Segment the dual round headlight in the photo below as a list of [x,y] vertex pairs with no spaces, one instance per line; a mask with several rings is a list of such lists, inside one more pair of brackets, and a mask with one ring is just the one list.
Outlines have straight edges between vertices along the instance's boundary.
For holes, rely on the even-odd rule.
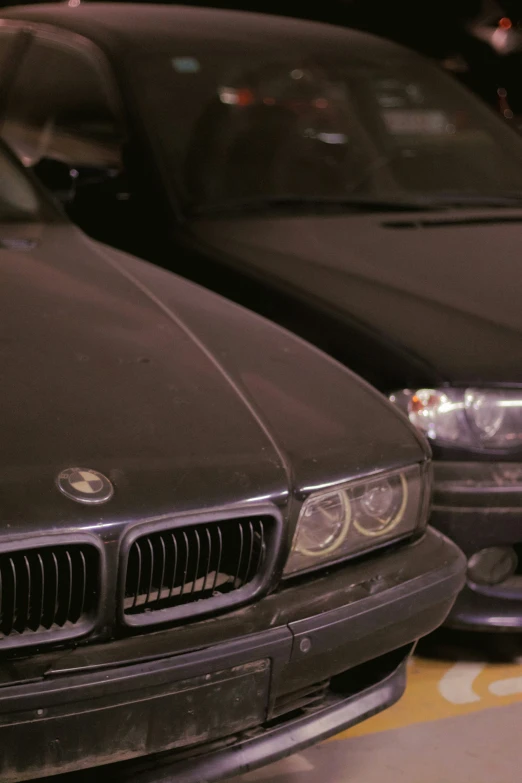
[[305,510],[297,541],[297,548],[300,553],[308,556],[323,555],[329,554],[337,549],[345,538],[349,528],[351,519],[351,507],[345,492],[339,491],[310,500]]
[[403,471],[342,486],[338,488],[312,496],[304,503],[299,519],[292,551],[286,569],[286,573],[309,569],[315,563],[337,560],[376,546],[389,539],[402,536],[414,530],[418,523],[422,497],[422,489],[419,466]]

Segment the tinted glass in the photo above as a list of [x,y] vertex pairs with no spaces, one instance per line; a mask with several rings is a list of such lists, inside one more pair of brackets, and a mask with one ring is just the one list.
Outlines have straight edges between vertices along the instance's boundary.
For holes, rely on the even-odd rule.
[[398,51],[381,56],[375,43],[369,52],[346,49],[344,53],[321,51],[292,53],[293,43],[285,53],[233,41],[200,50],[186,42],[173,42],[170,52],[129,62],[129,72],[151,135],[159,139],[163,160],[190,208],[220,208],[250,200],[270,201],[287,197],[308,200],[360,198],[371,200],[406,201],[486,199],[522,196],[522,141],[497,117],[448,76],[415,55]]

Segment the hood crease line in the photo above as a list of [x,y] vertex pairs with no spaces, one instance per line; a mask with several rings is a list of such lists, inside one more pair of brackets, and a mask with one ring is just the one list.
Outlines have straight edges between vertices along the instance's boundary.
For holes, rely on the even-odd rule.
[[271,443],[281,462],[287,478],[288,488],[292,494],[294,487],[293,475],[288,457],[283,449],[274,438],[257,407],[244,390],[233,378],[217,359],[201,339],[164,303],[144,284],[109,255],[95,242],[91,242],[83,233],[79,232],[81,239],[85,244],[89,244],[94,251],[105,260],[119,273],[138,289],[150,300],[172,321],[185,333],[215,367],[240,398],[253,418]]

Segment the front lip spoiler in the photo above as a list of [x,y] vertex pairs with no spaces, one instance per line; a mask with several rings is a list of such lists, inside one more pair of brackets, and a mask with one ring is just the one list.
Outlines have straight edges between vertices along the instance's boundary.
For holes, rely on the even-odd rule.
[[[260,736],[244,740],[232,746],[213,751],[202,757],[181,761],[163,756],[160,762],[157,757],[148,763],[149,768],[136,771],[136,763],[128,776],[111,775],[112,783],[210,783],[235,775],[242,774],[274,762],[333,736],[390,707],[400,699],[406,687],[408,656],[392,673],[378,683],[321,711],[307,715],[266,731]],[[73,783],[81,783],[76,777]]]

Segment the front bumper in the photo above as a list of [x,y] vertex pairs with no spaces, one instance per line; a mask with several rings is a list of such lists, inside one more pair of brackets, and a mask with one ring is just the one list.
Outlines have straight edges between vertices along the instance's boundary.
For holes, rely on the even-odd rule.
[[104,771],[114,783],[210,782],[252,769],[332,735],[384,709],[399,698],[405,686],[405,663],[413,642],[442,623],[463,583],[464,561],[458,549],[438,533],[430,529],[420,540],[289,587],[250,606],[224,616],[180,628],[81,648],[9,665],[0,692],[0,779],[4,783],[75,771],[74,782],[84,777],[78,770],[110,764]]
[[[522,551],[522,464],[501,462],[497,463],[480,462],[476,463],[435,461],[434,465],[435,475],[433,501],[430,523],[454,541],[468,558],[480,550],[497,546],[512,546]],[[517,631],[522,630],[522,561],[515,575],[504,582],[494,586],[481,586],[468,582],[458,597],[447,621],[448,626],[465,630],[498,630]]]

